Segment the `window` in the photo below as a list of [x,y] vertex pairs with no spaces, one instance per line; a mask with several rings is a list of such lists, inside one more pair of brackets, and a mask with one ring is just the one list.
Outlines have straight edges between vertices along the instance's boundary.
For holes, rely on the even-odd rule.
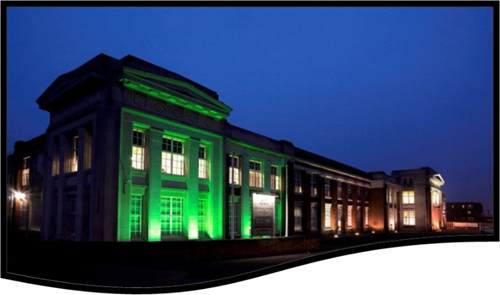
[[202,146],[200,146],[199,149],[199,178],[204,179],[208,179],[207,159],[207,151],[206,147]]
[[20,214],[19,225],[20,229],[27,229],[28,219],[28,203],[26,199],[25,199],[21,201],[20,206]]
[[132,168],[140,170],[144,170],[144,159],[145,133],[141,131],[137,130],[133,130],[133,136],[132,157]]
[[316,231],[318,230],[318,203],[311,203],[311,224],[311,230]]
[[237,237],[241,237],[241,227],[240,210],[241,212],[240,204],[238,200],[235,200],[234,204],[234,208],[232,205],[231,200],[229,200],[229,226],[230,230],[232,227],[231,223],[233,222],[232,211],[233,207],[234,209],[234,236]]
[[78,136],[74,136],[72,142],[72,152],[70,160],[70,172],[76,172],[78,169],[78,151],[79,147],[78,142],[79,144],[79,138]]
[[347,193],[348,200],[352,200],[352,195],[351,184],[348,184]]
[[91,167],[92,153],[92,133],[90,128],[87,128],[86,131],[85,135],[84,150],[85,153],[84,158],[85,164],[84,162],[85,167],[83,168],[88,169],[92,168]]
[[337,212],[337,224],[339,231],[342,227],[342,219],[343,207],[342,205],[338,205]]
[[163,137],[162,154],[162,173],[177,175],[184,175],[184,163],[183,142],[181,141],[165,137]]
[[403,213],[403,225],[407,225],[414,226],[415,224],[415,211],[413,210],[404,210]]
[[326,229],[330,229],[331,227],[331,204],[327,204],[329,203],[325,204],[325,227]]
[[360,194],[360,188],[358,185],[357,190],[357,201],[360,202],[361,201]]
[[231,183],[235,185],[241,185],[241,181],[240,164],[240,158],[236,156],[230,156],[229,178],[229,180],[230,185]]
[[131,197],[130,212],[130,231],[131,239],[134,240],[140,239],[142,235],[142,196],[140,195],[132,195]]
[[369,190],[365,189],[365,202],[369,202],[369,196],[368,191]]
[[300,202],[295,202],[294,207],[294,230],[298,232],[302,231],[302,203]]
[[361,208],[360,206],[357,206],[356,224],[357,229],[362,227],[362,223]]
[[[432,201],[434,206],[439,206],[440,204],[439,191],[435,190],[432,190]],[[471,208],[471,205],[469,205],[469,208]]]
[[388,188],[387,191],[387,202],[388,204],[392,204],[393,200],[392,196],[393,192],[394,191],[390,188]]
[[348,227],[352,227],[352,206],[348,206],[347,215],[347,225]]
[[365,226],[368,226],[369,224],[368,214],[369,212],[369,207],[365,207],[365,217],[364,215]]
[[402,183],[403,181],[403,185],[412,185],[413,183],[413,178],[411,177],[404,177]]
[[199,199],[198,204],[198,234],[199,238],[204,237],[207,235],[207,200],[205,199]]
[[270,182],[272,191],[273,190],[279,190],[279,174],[278,170],[279,168],[277,166],[271,165],[271,180]]
[[403,191],[403,195],[402,202],[404,204],[414,204],[415,202],[414,195],[414,191]]
[[22,181],[22,186],[25,186],[29,185],[29,181],[30,165],[30,157],[26,157],[24,158],[23,159]]
[[330,181],[329,179],[325,179],[325,197],[327,198],[331,198],[330,187]]
[[249,170],[250,184],[249,182],[250,187],[256,187],[261,188],[263,187],[262,182],[261,162],[258,162],[250,160]]
[[318,196],[317,176],[318,175],[311,174],[311,196],[316,197]]
[[59,153],[56,151],[54,151],[52,161],[52,176],[56,176],[59,175]]
[[161,226],[161,234],[162,238],[181,236],[182,234],[183,199],[178,197],[167,197],[161,196],[161,221],[160,219]]
[[337,181],[337,199],[342,199],[342,194],[341,196],[342,191],[341,186],[341,182],[339,181]]
[[299,170],[295,170],[294,174],[295,184],[295,193],[302,193],[302,182],[301,171]]

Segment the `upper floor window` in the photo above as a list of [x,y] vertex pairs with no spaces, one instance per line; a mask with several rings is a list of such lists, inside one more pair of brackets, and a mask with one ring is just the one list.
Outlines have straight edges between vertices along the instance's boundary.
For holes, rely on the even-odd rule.
[[263,187],[262,182],[262,176],[261,163],[256,161],[250,160],[249,171],[250,182],[249,183],[250,187],[256,187],[261,188]]
[[145,134],[143,131],[137,130],[133,130],[132,154],[132,168],[142,170],[144,169],[144,161],[145,141]]
[[25,157],[24,159],[23,157],[23,161],[22,180],[22,186],[26,186],[29,185],[29,181],[30,165],[30,157]]
[[162,173],[172,174],[177,175],[184,175],[184,155],[183,142],[181,141],[165,137],[163,137],[162,154]]
[[341,185],[341,181],[337,181],[337,199],[342,199],[342,194],[341,196],[342,190]]
[[412,185],[413,183],[413,178],[411,177],[404,177],[402,180],[402,184],[405,185]]
[[277,166],[271,165],[271,180],[270,182],[272,191],[273,190],[279,190],[279,169]]
[[352,195],[351,184],[348,184],[347,192],[347,196],[349,200],[352,200]]
[[331,198],[330,187],[330,181],[329,179],[325,179],[325,197],[327,198]]
[[65,171],[68,173],[70,172],[74,172],[78,171],[78,160],[79,140],[78,135],[77,135],[70,137],[70,149],[68,152],[66,159],[66,167]]
[[317,179],[317,175],[311,174],[311,196],[316,197],[318,196],[318,190]]
[[229,183],[232,184],[237,185],[241,185],[241,181],[240,164],[240,158],[237,156],[230,156],[229,178]]
[[208,179],[207,157],[207,150],[205,146],[199,146],[199,178],[204,179]]
[[403,191],[402,198],[402,203],[405,204],[413,204],[415,203],[414,192],[415,191]]
[[301,171],[299,170],[295,170],[294,174],[295,184],[295,193],[302,193],[302,182]]
[[440,199],[439,192],[435,190],[432,190],[432,201],[434,206],[439,206],[440,204]]
[[365,189],[365,202],[369,202],[369,194],[367,189]]

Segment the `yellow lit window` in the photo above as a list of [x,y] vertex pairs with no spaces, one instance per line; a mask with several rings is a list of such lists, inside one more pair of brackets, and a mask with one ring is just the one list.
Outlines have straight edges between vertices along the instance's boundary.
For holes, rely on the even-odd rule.
[[414,195],[414,191],[403,191],[402,198],[402,203],[405,204],[414,204],[415,202]]

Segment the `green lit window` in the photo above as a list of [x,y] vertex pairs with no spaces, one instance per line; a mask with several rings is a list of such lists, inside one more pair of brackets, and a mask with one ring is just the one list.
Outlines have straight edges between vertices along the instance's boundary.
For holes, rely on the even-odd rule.
[[324,224],[326,229],[330,229],[331,227],[331,204],[327,203],[325,205],[325,224]]
[[178,197],[169,197],[161,196],[161,234],[162,238],[175,237],[182,236],[182,229],[183,207],[183,199]]
[[142,196],[140,195],[132,195],[131,197],[130,210],[130,231],[131,239],[134,240],[140,239],[142,236]]
[[133,135],[132,156],[132,168],[142,170],[144,170],[144,159],[145,133],[142,131],[137,130],[133,130]]
[[205,199],[199,199],[198,204],[198,236],[201,237],[205,237],[207,234],[207,200]]
[[405,204],[414,204],[415,202],[414,195],[414,191],[403,191],[402,198],[402,203]]
[[299,170],[295,170],[294,176],[295,184],[295,193],[302,193],[302,180],[301,171]]
[[249,173],[250,181],[249,183],[250,187],[256,187],[261,188],[263,187],[262,180],[262,176],[261,163],[259,162],[254,161],[250,160],[249,167]]
[[414,226],[415,224],[415,211],[413,210],[404,210],[403,213],[403,225],[407,225]]
[[202,146],[200,146],[199,149],[199,178],[204,179],[208,179],[207,157],[207,151],[206,147]]
[[184,175],[184,155],[183,142],[181,141],[165,137],[163,137],[162,154],[162,173],[178,175]]
[[241,181],[240,164],[240,158],[236,156],[230,156],[229,178],[229,180],[230,185],[231,183],[235,185],[241,185]]
[[277,166],[271,165],[271,180],[270,182],[272,191],[273,190],[279,190],[279,169]]

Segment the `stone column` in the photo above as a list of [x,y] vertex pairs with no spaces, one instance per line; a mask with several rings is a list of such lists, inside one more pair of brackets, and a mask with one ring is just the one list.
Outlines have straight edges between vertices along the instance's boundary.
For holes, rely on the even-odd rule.
[[185,156],[187,156],[187,168],[187,195],[185,199],[183,211],[185,225],[184,229],[187,230],[184,232],[188,239],[198,239],[198,210],[199,188],[198,166],[199,164],[199,150],[200,140],[196,138],[190,138],[186,143],[185,152]]
[[83,218],[86,214],[86,210],[85,212],[84,207],[85,173],[84,160],[85,142],[85,131],[83,127],[78,129],[78,148],[77,155],[78,159],[77,168],[77,189],[76,200],[75,233],[75,241],[82,241],[84,238],[83,231],[84,233],[84,224],[87,218]]
[[241,238],[251,238],[251,206],[252,202],[249,184],[249,157],[240,156],[241,176],[241,198],[240,202],[241,210],[240,218],[241,222]]
[[64,207],[64,201],[65,193],[64,189],[65,175],[65,161],[67,152],[66,151],[67,142],[66,137],[63,133],[62,135],[59,135],[59,174],[57,184],[57,199],[56,220],[56,239],[62,239],[64,234],[64,225],[63,221]]
[[146,147],[148,156],[146,160],[149,162],[147,166],[148,172],[147,176],[149,183],[144,204],[144,211],[143,220],[147,230],[144,238],[148,241],[161,241],[161,221],[160,223],[161,215],[161,160],[163,131],[155,128],[150,128],[146,140]]

